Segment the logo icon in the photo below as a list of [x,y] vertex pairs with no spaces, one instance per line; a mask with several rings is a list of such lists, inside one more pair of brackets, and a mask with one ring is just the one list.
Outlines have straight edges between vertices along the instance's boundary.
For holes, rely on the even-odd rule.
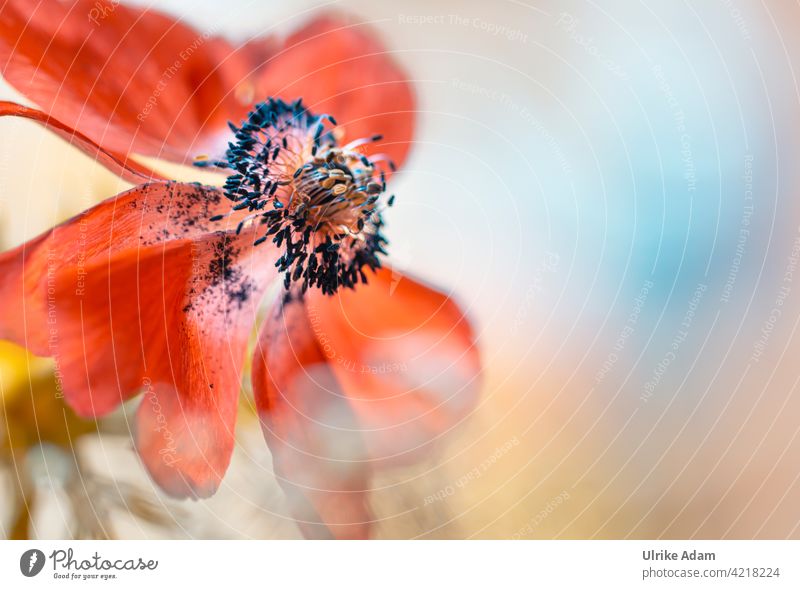
[[20,569],[23,575],[27,577],[33,577],[40,573],[44,566],[45,562],[45,556],[43,552],[37,549],[32,549],[24,552],[20,559]]

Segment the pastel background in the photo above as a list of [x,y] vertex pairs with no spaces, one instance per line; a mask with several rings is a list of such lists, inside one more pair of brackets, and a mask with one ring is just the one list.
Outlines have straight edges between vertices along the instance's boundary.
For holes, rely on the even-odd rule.
[[[398,265],[448,287],[467,308],[478,332],[486,373],[482,402],[423,465],[386,473],[373,482],[378,538],[800,538],[800,394],[798,382],[800,299],[799,121],[800,9],[795,3],[735,0],[566,2],[418,0],[404,2],[204,0],[146,4],[243,41],[255,34],[290,30],[319,8],[338,10],[375,26],[414,82],[418,100],[418,132],[411,160],[392,181],[399,200],[387,221],[392,254]],[[53,386],[50,365],[3,344],[0,348],[0,378],[4,420],[0,427],[0,533],[15,537],[298,537],[272,475],[269,455],[253,416],[243,416],[233,466],[219,494],[207,502],[169,501],[155,489],[132,452],[124,420],[118,415],[95,426],[76,422],[60,404],[35,405],[36,392]],[[26,122],[3,120],[0,124],[0,242],[5,249],[124,186],[89,160]],[[16,97],[4,86],[2,98]]]

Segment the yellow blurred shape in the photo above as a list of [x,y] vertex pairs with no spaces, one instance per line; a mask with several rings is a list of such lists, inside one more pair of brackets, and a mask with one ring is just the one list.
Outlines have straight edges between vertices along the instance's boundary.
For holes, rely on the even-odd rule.
[[0,440],[0,454],[16,453],[41,442],[48,442],[69,448],[75,437],[96,430],[95,422],[79,419],[66,405],[56,382],[52,360],[34,356],[23,348],[7,342],[0,342],[0,428],[5,433]]
[[14,400],[23,390],[28,388],[27,383],[33,378],[52,372],[54,363],[51,359],[39,358],[29,353],[26,349],[9,342],[0,341],[0,396],[5,404],[14,402]]

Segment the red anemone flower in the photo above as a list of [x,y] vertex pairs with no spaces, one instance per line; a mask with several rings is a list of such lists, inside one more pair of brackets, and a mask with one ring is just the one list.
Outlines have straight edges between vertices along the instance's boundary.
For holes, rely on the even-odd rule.
[[[157,12],[100,0],[56,1],[6,0],[0,12],[0,61],[4,78],[44,110],[0,103],[0,114],[27,117],[47,126],[137,186],[94,207],[0,257],[0,336],[56,359],[59,384],[69,404],[83,417],[101,417],[131,397],[143,392],[135,420],[135,446],[149,473],[163,490],[173,496],[207,497],[216,491],[230,461],[243,364],[257,313],[270,285],[280,281],[255,347],[252,376],[256,405],[278,478],[306,537],[367,537],[371,520],[366,495],[373,469],[414,459],[435,439],[463,418],[475,402],[480,366],[473,333],[462,311],[450,297],[384,266],[383,214],[395,197],[385,198],[386,181],[408,152],[413,126],[413,98],[407,79],[369,30],[331,15],[319,18],[286,39],[257,38],[236,48],[220,37],[200,33]],[[170,181],[129,158],[131,153],[193,163],[227,174],[223,188]]]

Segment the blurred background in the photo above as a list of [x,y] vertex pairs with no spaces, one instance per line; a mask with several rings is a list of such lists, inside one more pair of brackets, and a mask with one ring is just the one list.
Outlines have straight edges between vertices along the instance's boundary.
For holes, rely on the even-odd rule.
[[[485,386],[479,407],[421,465],[382,473],[373,483],[378,538],[800,538],[800,373],[795,355],[800,353],[800,211],[798,206],[800,130],[798,5],[787,1],[707,0],[696,2],[410,0],[405,2],[273,0],[195,0],[189,10],[181,0],[161,0],[157,8],[242,42],[255,35],[293,30],[319,8],[339,10],[376,27],[416,86],[419,128],[410,160],[392,180],[399,202],[387,219],[393,262],[453,291],[474,320],[485,365]],[[286,510],[256,418],[243,412],[233,464],[218,495],[206,502],[177,502],[166,499],[149,480],[132,451],[124,411],[96,425],[78,421],[56,400],[41,402],[35,392],[54,387],[51,363],[0,343],[0,389],[3,405],[0,478],[0,531],[8,537],[241,538],[300,537]],[[3,119],[0,123],[0,243],[5,250],[124,187],[114,177],[30,123]],[[20,98],[4,85],[1,98]]]

